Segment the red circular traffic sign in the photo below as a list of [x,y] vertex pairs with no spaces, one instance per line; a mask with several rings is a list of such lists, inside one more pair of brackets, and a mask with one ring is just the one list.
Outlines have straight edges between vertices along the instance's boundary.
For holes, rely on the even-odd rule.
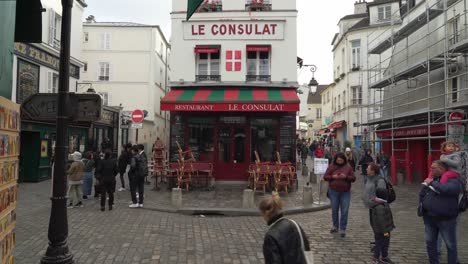
[[449,116],[449,121],[459,121],[464,119],[463,113],[459,112],[452,112]]
[[138,109],[136,110],[134,110],[131,115],[131,119],[133,123],[140,123],[142,122],[144,118],[144,112]]

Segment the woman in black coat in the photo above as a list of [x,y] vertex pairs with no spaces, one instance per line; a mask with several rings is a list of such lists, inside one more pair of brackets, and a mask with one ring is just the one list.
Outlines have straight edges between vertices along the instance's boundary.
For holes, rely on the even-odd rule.
[[[263,217],[270,227],[264,238],[263,252],[266,264],[307,264],[303,251],[302,246],[303,242],[306,251],[310,251],[309,241],[301,227],[291,220],[284,217],[282,211],[282,204],[278,194],[279,193],[273,192],[271,197],[266,198],[259,203],[259,208]],[[298,226],[301,231],[303,241],[301,242],[301,236],[299,233]]]

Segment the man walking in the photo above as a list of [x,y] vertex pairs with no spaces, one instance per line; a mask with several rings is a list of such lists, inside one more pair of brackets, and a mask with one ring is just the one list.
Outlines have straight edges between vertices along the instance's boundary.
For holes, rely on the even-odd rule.
[[420,193],[420,206],[417,213],[424,218],[426,245],[430,264],[440,264],[437,248],[438,235],[441,235],[444,241],[447,246],[448,264],[457,264],[457,241],[456,236],[457,222],[456,220],[459,212],[458,201],[459,195],[462,190],[462,185],[459,179],[459,175],[453,171],[449,171],[447,165],[439,160],[432,162],[430,169],[432,173],[433,178],[427,178],[423,183],[423,187]]
[[[132,146],[132,155],[129,174],[132,204],[128,207],[133,208],[143,207],[144,189],[144,162],[140,154],[139,155],[139,150],[138,146]],[[137,190],[138,192],[138,201],[137,198]]]

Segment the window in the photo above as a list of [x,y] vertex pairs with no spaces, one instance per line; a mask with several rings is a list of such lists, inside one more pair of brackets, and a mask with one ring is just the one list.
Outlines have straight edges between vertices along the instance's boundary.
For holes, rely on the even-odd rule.
[[316,108],[316,119],[321,119],[322,115],[322,111],[321,108]]
[[346,108],[346,91],[343,91],[343,108]]
[[341,95],[338,95],[338,100],[337,98],[338,102],[338,110],[341,110]]
[[251,121],[251,161],[254,162],[255,160],[255,155],[254,151],[256,150],[259,156],[261,161],[276,161],[275,151],[277,148],[277,141],[279,138],[278,132],[279,132],[278,126],[279,124],[278,119],[260,118],[252,118]]
[[247,81],[270,81],[270,66],[269,51],[247,51]]
[[458,26],[459,22],[459,16],[457,16],[455,17],[449,21],[448,20],[448,25],[449,45],[453,45],[456,44],[459,40],[459,30]]
[[99,65],[99,71],[98,80],[101,81],[109,81],[110,73],[110,64],[107,62],[100,62]]
[[88,32],[84,32],[84,34],[83,39],[85,43],[89,41],[89,33]]
[[88,64],[85,62],[83,66],[83,71],[86,72],[87,72],[88,68]]
[[337,107],[336,101],[336,97],[334,97],[333,100],[333,104],[332,105],[333,111],[336,111],[336,105]]
[[197,76],[197,81],[220,81],[220,55],[219,51],[212,53],[197,53]]
[[99,92],[97,93],[101,96],[103,105],[108,106],[110,105],[110,101],[108,92]]
[[61,16],[54,12],[53,9],[50,9],[49,22],[49,44],[54,47],[58,49],[60,48],[61,32]]
[[451,89],[450,94],[450,102],[455,103],[459,101],[459,94],[458,83],[458,79],[457,77],[453,77],[455,78],[449,79],[449,88]]
[[207,162],[213,162],[215,157],[214,154],[214,140],[215,126],[216,122],[215,118],[207,117],[190,117],[187,122],[188,130],[188,146],[191,150],[196,160]]
[[164,69],[160,68],[160,73],[159,71],[160,79],[159,86],[162,87],[162,80],[164,79],[163,74],[163,70]]
[[362,104],[362,87],[360,86],[353,86],[355,87],[351,87],[352,91],[352,104],[354,105],[358,105]]
[[385,6],[378,7],[378,20],[389,20],[391,17],[391,6],[389,5]]
[[355,40],[351,42],[352,54],[352,64],[351,66],[352,70],[358,70],[360,67],[360,46],[360,40]]
[[108,32],[104,32],[106,33],[101,33],[101,49],[104,50],[109,50],[110,48],[110,33]]
[[270,11],[271,9],[271,1],[269,0],[246,0],[245,9],[247,11]]
[[57,73],[53,72],[49,72],[48,75],[48,82],[47,93],[57,93],[58,90],[59,76]]

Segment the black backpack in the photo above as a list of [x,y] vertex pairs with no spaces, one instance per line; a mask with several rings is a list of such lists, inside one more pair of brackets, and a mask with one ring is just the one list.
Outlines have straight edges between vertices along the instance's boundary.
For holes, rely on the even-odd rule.
[[[389,204],[395,201],[396,199],[396,194],[392,184],[384,178],[383,177],[381,178],[385,181],[387,193],[387,203],[389,203]],[[377,188],[377,185],[378,181],[376,181],[375,184],[375,188]]]
[[467,210],[468,206],[468,193],[466,184],[467,184],[465,180],[462,177],[460,181],[461,182],[462,188],[462,190],[459,196],[459,210],[460,212],[464,212]]

